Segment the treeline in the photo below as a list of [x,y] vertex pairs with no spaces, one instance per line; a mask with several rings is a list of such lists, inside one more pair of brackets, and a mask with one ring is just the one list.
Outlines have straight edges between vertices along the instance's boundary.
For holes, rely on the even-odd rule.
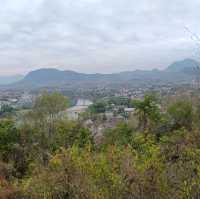
[[[18,122],[6,117],[0,120],[0,199],[122,199],[200,199],[200,102],[198,96],[194,97],[176,97],[169,99],[159,99],[154,95],[147,95],[141,100],[134,100],[130,102],[131,106],[136,108],[134,116],[125,121],[120,123],[114,129],[106,129],[101,139],[101,142],[97,142],[97,138],[92,133],[84,124],[84,118],[77,121],[70,121],[61,114],[68,106],[70,100],[58,93],[43,93],[36,101],[32,109],[24,114],[22,120]],[[97,105],[97,110],[103,106]],[[96,107],[92,106],[92,110]]]

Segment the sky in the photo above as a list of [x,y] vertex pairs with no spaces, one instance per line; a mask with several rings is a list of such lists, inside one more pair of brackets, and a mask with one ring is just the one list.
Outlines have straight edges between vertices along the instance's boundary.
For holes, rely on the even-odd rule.
[[41,68],[49,67],[88,73],[109,73],[139,69],[151,69],[156,68],[163,69],[173,61],[188,58],[200,59],[200,51],[198,37],[200,33],[200,11],[200,0],[91,0],[0,0],[0,75],[26,74],[27,72]]

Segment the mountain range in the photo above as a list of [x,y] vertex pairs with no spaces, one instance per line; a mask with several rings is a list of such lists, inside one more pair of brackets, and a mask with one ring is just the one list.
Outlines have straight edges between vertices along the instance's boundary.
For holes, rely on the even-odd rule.
[[57,69],[49,68],[44,68],[30,72],[22,79],[16,82],[11,84],[3,87],[22,88],[37,88],[58,86],[62,87],[63,86],[83,86],[85,85],[90,86],[94,86],[99,84],[103,85],[114,84],[120,84],[127,83],[136,85],[140,84],[149,83],[155,84],[164,83],[175,83],[188,82],[192,80],[194,76],[200,65],[200,63],[195,60],[191,59],[183,59],[185,60],[178,61],[173,63],[164,70],[160,70],[156,69],[152,70],[139,70],[123,72],[110,74],[88,74],[80,73],[72,71],[62,71]]

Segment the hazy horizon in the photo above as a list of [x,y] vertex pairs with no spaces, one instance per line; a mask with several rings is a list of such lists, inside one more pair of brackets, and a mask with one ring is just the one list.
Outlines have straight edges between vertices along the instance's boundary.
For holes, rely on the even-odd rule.
[[0,40],[1,44],[0,51],[0,76],[7,76],[19,74],[26,74],[30,71],[45,67],[49,68],[58,66],[60,70],[70,70],[87,73],[114,73],[122,71],[131,71],[137,69],[146,70],[150,70],[155,68],[162,69],[166,67],[174,61],[184,59],[189,57],[199,60],[199,54],[198,35],[200,32],[199,22],[200,12],[199,14],[200,1],[196,0],[175,0],[171,2],[164,0],[147,1],[147,0],[136,1],[132,0],[67,0],[31,0],[0,0],[3,6],[0,9]]
[[200,62],[198,61],[200,60],[189,58],[185,58],[181,60],[175,60],[168,65],[161,68],[142,69],[134,67],[134,69],[132,70],[124,70],[113,72],[107,73],[102,71],[100,72],[88,72],[75,70],[68,68],[70,69],[64,69],[61,67],[39,67],[35,69],[31,69],[25,73],[18,74],[4,75],[0,75],[0,77],[6,77],[4,78],[9,77],[7,78],[12,77],[24,77],[30,73],[31,72],[43,69],[56,69],[62,71],[71,71],[79,73],[88,74],[113,74],[123,72],[132,72],[137,70],[146,71],[158,70],[162,71],[166,69],[171,65],[175,63],[180,62],[187,60],[191,60]]

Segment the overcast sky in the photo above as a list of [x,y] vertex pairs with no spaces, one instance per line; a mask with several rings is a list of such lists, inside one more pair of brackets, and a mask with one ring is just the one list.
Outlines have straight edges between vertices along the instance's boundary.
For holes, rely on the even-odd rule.
[[97,72],[106,73],[128,70],[141,69],[164,68],[173,61],[185,58],[196,58],[200,57],[200,51],[196,42],[191,39],[191,34],[184,28],[187,27],[196,35],[200,34],[200,0],[94,0],[0,0],[0,75],[19,74],[24,74],[31,70],[43,67],[56,67],[62,69],[72,70],[89,73]]

